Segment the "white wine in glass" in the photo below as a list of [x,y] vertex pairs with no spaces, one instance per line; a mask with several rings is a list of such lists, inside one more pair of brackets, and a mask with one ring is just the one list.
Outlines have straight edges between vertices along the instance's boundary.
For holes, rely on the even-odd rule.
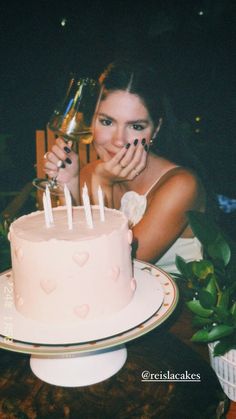
[[[89,78],[77,78],[73,75],[70,79],[65,95],[61,102],[56,106],[49,120],[48,125],[49,129],[53,131],[57,136],[61,137],[66,141],[81,142],[89,144],[93,141],[93,125],[97,107],[99,103],[101,94],[101,89],[99,84],[96,80]],[[52,179],[34,179],[33,184],[39,189],[45,190],[47,185],[52,194],[62,194],[62,188],[57,182],[56,177]]]

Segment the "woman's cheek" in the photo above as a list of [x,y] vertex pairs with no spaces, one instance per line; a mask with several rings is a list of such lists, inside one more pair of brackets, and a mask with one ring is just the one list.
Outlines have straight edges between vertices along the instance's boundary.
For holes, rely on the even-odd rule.
[[103,144],[101,141],[97,141],[96,138],[94,138],[93,143],[93,147],[94,147],[97,154],[99,158],[103,160],[104,149]]
[[93,145],[98,157],[103,161],[107,161],[107,155],[105,146],[101,145],[103,144],[98,143],[97,144],[95,140],[93,141]]
[[97,129],[94,130],[94,143],[98,144],[99,145],[105,145],[111,141],[111,137],[109,133],[105,130],[97,128]]

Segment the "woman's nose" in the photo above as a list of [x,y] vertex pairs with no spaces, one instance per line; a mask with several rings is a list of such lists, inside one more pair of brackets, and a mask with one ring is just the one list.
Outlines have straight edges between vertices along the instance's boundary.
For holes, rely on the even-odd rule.
[[117,128],[113,135],[113,144],[118,147],[123,147],[126,143],[127,141],[125,133],[125,130],[121,128]]

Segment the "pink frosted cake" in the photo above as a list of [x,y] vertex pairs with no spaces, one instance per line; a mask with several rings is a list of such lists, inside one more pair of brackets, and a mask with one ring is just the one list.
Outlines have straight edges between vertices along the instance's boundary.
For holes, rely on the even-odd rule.
[[11,244],[12,266],[14,284],[15,306],[19,312],[30,319],[53,324],[67,323],[85,321],[111,315],[126,306],[132,298],[135,288],[131,258],[131,251],[132,233],[129,229],[127,219],[120,211],[105,208],[105,222],[100,221],[99,207],[93,206],[92,211],[94,228],[89,228],[86,222],[83,207],[73,207],[73,229],[69,231],[67,223],[67,214],[64,206],[53,209],[54,223],[50,228],[45,227],[44,211],[38,211],[19,218],[11,224],[9,237]]

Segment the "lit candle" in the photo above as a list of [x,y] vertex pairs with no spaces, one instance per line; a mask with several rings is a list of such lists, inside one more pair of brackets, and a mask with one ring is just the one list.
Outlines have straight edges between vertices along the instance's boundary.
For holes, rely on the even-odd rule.
[[103,193],[100,185],[99,184],[98,191],[98,198],[100,214],[100,219],[101,221],[105,221],[104,206],[104,204]]
[[47,228],[51,227],[50,226],[50,221],[48,208],[48,204],[45,192],[43,194],[43,205],[44,209],[45,223]]
[[52,223],[53,225],[54,222],[52,209],[51,198],[49,188],[47,184],[46,186],[46,196],[47,204],[49,219],[50,223]]
[[67,186],[65,184],[64,189],[64,193],[66,205],[67,211],[67,215],[68,227],[71,231],[73,228],[72,211],[72,201],[70,193]]
[[87,223],[90,228],[93,228],[93,223],[91,210],[90,203],[87,186],[85,182],[83,189],[82,190],[82,198],[84,207],[85,215]]

